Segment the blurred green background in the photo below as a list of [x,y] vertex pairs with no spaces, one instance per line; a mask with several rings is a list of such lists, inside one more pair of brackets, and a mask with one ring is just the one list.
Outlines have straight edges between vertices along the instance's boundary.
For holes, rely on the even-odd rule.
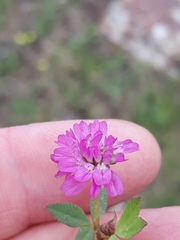
[[69,119],[90,118],[115,118],[133,121],[149,129],[156,137],[161,147],[163,154],[163,164],[161,172],[153,184],[143,194],[145,207],[158,207],[180,204],[180,180],[179,176],[180,164],[179,154],[180,136],[180,79],[173,80],[137,62],[117,47],[111,44],[98,33],[97,25],[98,13],[86,3],[80,0],[73,1],[51,0],[0,0],[0,127],[24,124],[35,122]]

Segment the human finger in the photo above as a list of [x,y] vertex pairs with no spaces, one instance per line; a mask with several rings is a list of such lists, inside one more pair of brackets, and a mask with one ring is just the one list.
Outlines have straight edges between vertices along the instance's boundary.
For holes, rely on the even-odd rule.
[[[167,208],[153,209],[146,209],[141,211],[140,216],[144,218],[148,223],[146,227],[140,232],[130,239],[134,240],[157,240],[161,239],[166,240],[172,239],[175,240],[179,240],[180,232],[180,207],[165,207]],[[37,240],[61,239],[62,240],[71,239],[75,239],[75,235],[77,234],[78,229],[70,228],[58,222],[52,222],[50,223],[43,224],[36,226],[32,227],[20,234],[10,239],[13,240],[22,240],[26,239]],[[107,221],[113,217],[113,213],[106,213],[103,218],[103,223]],[[119,212],[118,217],[121,216]]]
[[[89,209],[89,195],[87,189],[78,195],[71,198],[66,198],[64,194],[60,191],[60,186],[63,180],[62,179],[56,180],[54,176],[57,166],[49,160],[49,155],[55,147],[54,141],[58,135],[63,133],[73,125],[76,121],[62,121],[49,123],[33,124],[25,126],[8,128],[0,130],[1,144],[0,154],[1,156],[1,161],[0,176],[2,184],[0,190],[0,226],[2,236],[10,236],[19,232],[31,225],[52,220],[51,216],[46,210],[45,206],[51,203],[69,201],[82,207],[87,213]],[[121,140],[130,138],[141,146],[139,151],[128,156],[129,160],[115,165],[114,169],[121,178],[125,189],[124,194],[115,198],[108,199],[110,205],[125,200],[142,191],[154,178],[159,170],[161,157],[158,145],[153,136],[145,129],[135,124],[126,121],[114,120],[107,120],[109,129],[109,133]]]

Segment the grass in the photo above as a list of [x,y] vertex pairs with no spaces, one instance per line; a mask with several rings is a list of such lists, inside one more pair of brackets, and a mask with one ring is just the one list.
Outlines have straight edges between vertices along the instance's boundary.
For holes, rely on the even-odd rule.
[[[20,0],[18,6],[7,0],[0,0],[0,19],[3,15],[3,22],[1,22],[0,55],[0,122],[2,127],[36,122],[66,119],[93,118],[121,118],[136,122],[150,130],[157,138],[163,153],[163,166],[158,178],[144,193],[145,207],[152,207],[179,204],[179,174],[180,162],[178,158],[179,154],[179,148],[178,144],[180,131],[179,125],[180,117],[180,100],[179,96],[180,82],[169,79],[162,74],[153,71],[146,66],[138,64],[123,52],[113,46],[100,36],[95,25],[83,14],[81,1],[76,1],[76,5],[66,1],[67,2],[41,0],[34,2],[29,1],[25,6],[29,9],[25,15]],[[14,42],[14,35],[20,32],[23,37],[30,31],[35,36],[33,41],[27,41]],[[15,22],[19,21],[24,24],[16,25],[13,30],[7,22]],[[78,17],[76,21],[79,25],[74,24],[74,16]],[[20,12],[15,14],[13,8]]]

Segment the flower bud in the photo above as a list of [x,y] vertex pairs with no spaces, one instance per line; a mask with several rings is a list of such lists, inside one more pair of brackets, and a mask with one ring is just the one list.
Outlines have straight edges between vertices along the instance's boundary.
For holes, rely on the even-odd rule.
[[116,229],[115,228],[117,219],[117,215],[115,211],[114,214],[114,215],[113,219],[104,224],[100,226],[100,230],[96,235],[98,240],[104,240],[109,239],[110,236],[114,234]]

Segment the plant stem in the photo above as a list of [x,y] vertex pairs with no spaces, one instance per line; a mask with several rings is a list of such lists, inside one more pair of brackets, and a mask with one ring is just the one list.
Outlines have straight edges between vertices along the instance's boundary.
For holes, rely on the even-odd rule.
[[99,208],[99,200],[98,196],[95,200],[94,198],[95,210],[95,214],[94,229],[96,231],[98,231],[100,227],[100,223]]

